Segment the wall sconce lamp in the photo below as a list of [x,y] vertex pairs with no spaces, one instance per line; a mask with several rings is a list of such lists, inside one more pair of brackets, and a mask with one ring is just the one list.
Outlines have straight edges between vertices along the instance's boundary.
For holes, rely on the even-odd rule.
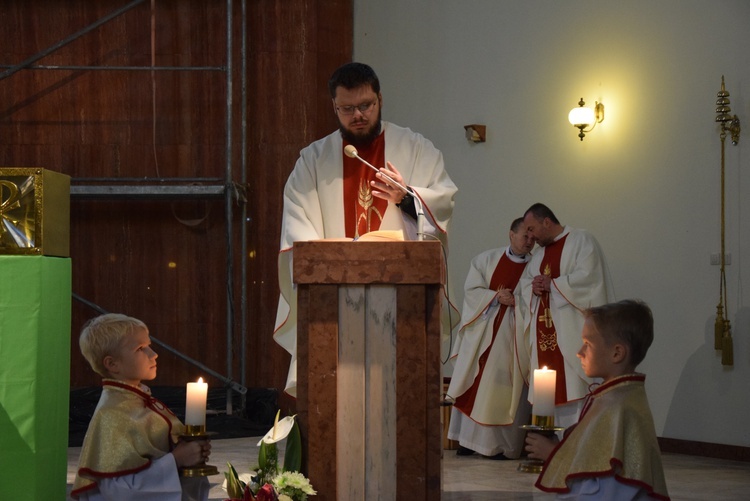
[[478,124],[472,124],[466,125],[464,127],[467,140],[468,140],[474,143],[485,142],[486,138],[486,126]]
[[572,109],[569,114],[568,119],[570,123],[580,131],[578,136],[582,142],[585,135],[585,133],[591,132],[597,123],[601,123],[604,118],[604,106],[602,103],[596,102],[594,109],[584,106],[586,105],[582,97],[578,103],[579,107]]

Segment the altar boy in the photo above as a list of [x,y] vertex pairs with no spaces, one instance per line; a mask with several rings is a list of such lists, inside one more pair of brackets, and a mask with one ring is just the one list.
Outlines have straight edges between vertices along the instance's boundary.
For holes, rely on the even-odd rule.
[[[645,375],[635,372],[636,367],[644,358],[653,338],[653,320],[650,308],[640,301],[626,300],[586,310],[582,335],[583,345],[577,354],[587,377],[603,378],[603,382],[588,395],[577,424],[567,430],[564,438],[552,451],[536,483],[536,487],[547,492],[557,492],[560,499],[599,500],[616,500],[669,499],[654,426],[644,387]],[[535,434],[527,447],[532,457],[545,456],[541,435]]]
[[102,393],[83,442],[76,479],[71,494],[73,498],[90,501],[109,500],[182,501],[207,500],[209,485],[206,477],[180,478],[178,468],[201,464],[209,457],[211,445],[208,441],[179,441],[179,436],[184,433],[184,426],[164,404],[151,396],[149,388],[140,382],[156,378],[156,353],[152,350],[148,329],[142,321],[120,314],[106,314],[89,321],[83,328],[79,342],[82,353],[94,370],[104,378]]

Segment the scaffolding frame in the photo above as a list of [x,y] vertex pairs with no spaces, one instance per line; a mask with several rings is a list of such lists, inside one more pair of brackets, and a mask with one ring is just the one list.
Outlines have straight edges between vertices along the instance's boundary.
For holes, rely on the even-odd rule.
[[[226,79],[226,97],[225,118],[226,122],[225,169],[223,180],[219,178],[72,178],[71,183],[71,198],[126,198],[130,199],[159,198],[171,199],[180,198],[209,198],[224,197],[226,231],[225,235],[226,251],[226,344],[226,375],[221,374],[153,337],[153,341],[180,358],[222,381],[227,388],[226,403],[226,414],[233,414],[233,392],[240,393],[242,412],[246,406],[246,373],[247,291],[247,207],[244,191],[247,181],[246,167],[247,141],[247,26],[246,0],[241,0],[241,35],[240,58],[241,69],[240,82],[241,107],[240,128],[241,140],[240,183],[234,183],[232,175],[232,139],[233,135],[232,121],[233,87],[233,0],[226,0],[226,64],[221,66],[106,66],[38,65],[33,64],[68,44],[141,4],[147,0],[134,0],[54,44],[38,52],[17,65],[0,65],[5,70],[0,75],[0,81],[22,70],[79,70],[102,71],[215,71],[224,72]],[[241,243],[240,324],[241,337],[240,356],[240,377],[238,382],[233,378],[234,326],[235,317],[234,298],[234,247],[232,206],[234,202],[241,203],[241,216],[240,235]],[[101,313],[108,313],[103,308],[73,292],[73,298]]]

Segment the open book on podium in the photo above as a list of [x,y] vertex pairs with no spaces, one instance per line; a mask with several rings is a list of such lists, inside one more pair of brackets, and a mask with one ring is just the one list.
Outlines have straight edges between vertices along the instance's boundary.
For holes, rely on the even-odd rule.
[[403,230],[377,230],[369,232],[355,238],[331,238],[316,240],[314,241],[321,242],[327,241],[330,242],[350,242],[354,241],[371,242],[396,241],[404,241],[405,239]]
[[354,240],[358,241],[405,241],[403,230],[378,230],[366,233]]
[[293,249],[293,275],[297,288],[297,363],[298,367],[297,410],[303,442],[303,468],[318,492],[317,500],[352,500],[403,499],[405,494],[414,499],[440,499],[442,439],[441,414],[440,315],[446,270],[440,241],[404,241],[393,233],[377,232],[354,241],[328,240],[296,242]]

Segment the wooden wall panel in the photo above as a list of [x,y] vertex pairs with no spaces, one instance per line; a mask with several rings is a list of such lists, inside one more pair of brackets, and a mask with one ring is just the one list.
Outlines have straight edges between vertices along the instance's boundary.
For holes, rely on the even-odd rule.
[[[250,351],[264,354],[256,358],[258,366],[250,368],[250,373],[263,385],[284,388],[290,358],[266,333],[273,331],[278,293],[276,261],[280,236],[282,198],[284,184],[298,157],[300,148],[336,129],[336,124],[327,90],[327,81],[334,69],[352,58],[352,0],[337,0],[322,2],[296,0],[287,2],[269,0],[250,3],[248,20],[250,39],[248,56],[250,99],[248,110],[253,119],[249,123],[248,175],[250,180],[248,188],[250,213],[260,217],[251,224],[249,248],[257,257],[249,261],[249,304],[268,309],[251,312]],[[284,410],[293,408],[294,401],[282,397],[280,404]]]
[[[227,133],[232,141],[232,180],[241,180],[240,37],[241,1],[233,0],[234,87],[231,131],[226,130],[226,84],[224,72],[102,71],[84,69],[44,70],[24,69],[0,81],[0,166],[39,166],[69,174],[73,179],[97,177],[224,177]],[[325,83],[334,68],[352,58],[352,1],[258,0],[247,2],[247,175],[248,221],[240,221],[240,205],[234,206],[234,343],[239,348],[242,334],[248,342],[247,385],[283,388],[290,357],[271,340],[278,293],[276,269],[284,183],[302,147],[336,128]],[[148,323],[154,336],[221,373],[226,373],[226,264],[224,200],[73,200],[71,207],[71,246],[74,292],[110,311],[119,311],[139,317]],[[157,0],[153,11],[148,0],[37,62],[41,65],[144,66],[152,63],[152,18],[154,57],[157,66],[222,66],[226,64],[226,0]],[[1,72],[129,3],[125,0],[10,0],[0,3],[4,40],[0,47]],[[98,380],[81,358],[76,337],[83,322],[97,313],[74,300],[72,332],[72,387],[89,386]],[[201,372],[161,349],[157,385],[181,385]],[[247,259],[248,332],[239,332],[241,259]],[[239,225],[248,225],[248,256],[240,256]],[[240,380],[238,355],[234,357],[234,378]],[[281,405],[293,408],[294,402],[286,399]]]
[[[123,312],[138,317],[147,323],[153,336],[220,373],[225,373],[225,263],[223,200],[151,201],[138,200],[116,201],[93,200],[73,202],[70,218],[76,222],[71,244],[74,271],[73,290],[77,294],[109,311]],[[154,349],[160,354],[158,384],[171,385],[195,379],[202,374],[199,370],[183,362],[158,345]],[[97,313],[74,301],[74,335],[84,321]],[[90,385],[90,371],[73,370],[73,387]],[[79,369],[86,365],[74,339],[72,352],[74,364]]]

